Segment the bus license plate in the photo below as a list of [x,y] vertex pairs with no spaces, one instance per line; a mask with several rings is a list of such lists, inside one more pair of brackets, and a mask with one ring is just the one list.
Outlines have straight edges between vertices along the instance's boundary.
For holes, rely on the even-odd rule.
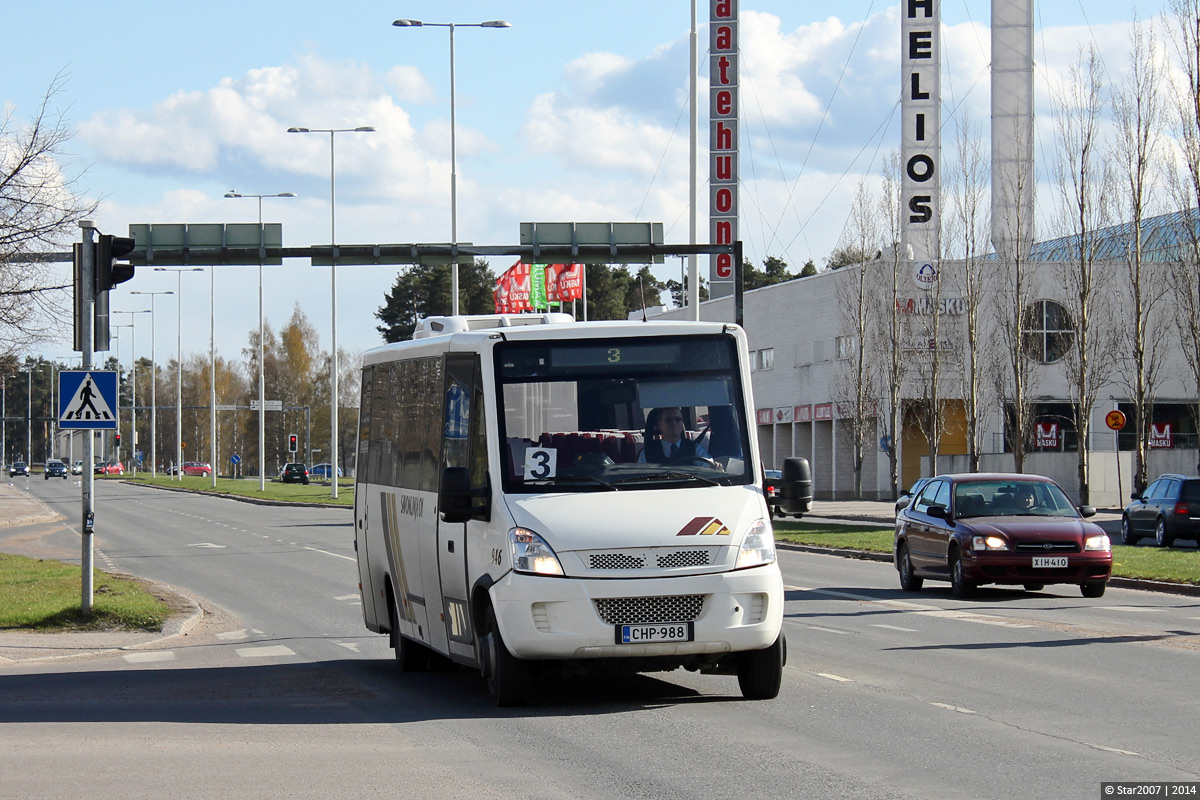
[[1068,558],[1064,556],[1062,557],[1033,557],[1032,562],[1032,567],[1037,568],[1066,568],[1068,565]]
[[683,642],[693,641],[694,636],[693,622],[679,622],[677,623],[633,624],[616,626],[616,644],[641,644]]

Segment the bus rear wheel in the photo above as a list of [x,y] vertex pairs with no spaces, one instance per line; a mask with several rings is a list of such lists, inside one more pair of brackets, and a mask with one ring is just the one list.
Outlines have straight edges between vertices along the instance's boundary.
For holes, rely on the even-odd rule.
[[786,640],[782,630],[775,642],[766,649],[742,652],[737,657],[737,677],[743,697],[750,700],[763,700],[777,697],[781,687],[783,668],[786,663]]
[[529,667],[527,662],[512,655],[504,642],[498,626],[494,611],[489,604],[486,612],[482,645],[482,659],[483,671],[489,694],[495,705],[499,707],[525,706],[528,696]]

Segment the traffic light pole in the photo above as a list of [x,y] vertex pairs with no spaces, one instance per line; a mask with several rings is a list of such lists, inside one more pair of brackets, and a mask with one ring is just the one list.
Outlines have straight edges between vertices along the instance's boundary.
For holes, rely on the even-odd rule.
[[[85,467],[82,477],[81,614],[85,617],[91,617],[93,600],[94,463],[94,432],[88,428],[85,432],[83,447],[83,459]],[[77,290],[82,292],[82,318],[85,324],[80,325],[80,336],[82,348],[82,370],[93,368],[94,344],[94,309],[96,297],[95,284],[96,260],[93,239],[95,228],[93,221],[84,220],[79,223],[82,230],[81,267],[81,282]]]

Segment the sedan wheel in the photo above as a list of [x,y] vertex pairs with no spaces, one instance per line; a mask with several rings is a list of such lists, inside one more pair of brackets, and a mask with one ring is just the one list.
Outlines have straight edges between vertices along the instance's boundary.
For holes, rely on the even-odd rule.
[[1121,527],[1121,540],[1124,545],[1132,546],[1137,544],[1141,537],[1137,535],[1134,531],[1131,521],[1128,517],[1123,517]]
[[1160,547],[1172,547],[1174,543],[1174,538],[1167,533],[1165,519],[1161,517],[1157,520],[1155,536],[1156,542]]
[[1098,598],[1104,595],[1106,588],[1106,583],[1102,581],[1084,582],[1080,587],[1082,596],[1086,598]]
[[907,543],[901,543],[897,553],[897,567],[899,571],[901,589],[914,592],[921,590],[923,583],[923,578],[915,576]]
[[972,596],[976,588],[976,584],[964,578],[962,560],[961,556],[958,550],[953,550],[950,556],[950,568],[951,588],[953,593],[957,598],[964,599]]
[[1040,583],[1025,583],[1023,586],[1026,591],[1035,592],[1043,590],[1046,584]]

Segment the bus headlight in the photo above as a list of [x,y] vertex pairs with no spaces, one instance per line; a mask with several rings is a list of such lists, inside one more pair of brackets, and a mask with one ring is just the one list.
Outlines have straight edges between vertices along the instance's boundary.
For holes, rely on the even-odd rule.
[[772,530],[765,520],[759,518],[750,528],[743,540],[735,565],[736,569],[755,567],[771,563],[776,560],[776,554]]
[[542,537],[530,530],[518,527],[510,530],[509,535],[513,569],[518,572],[542,575],[564,575],[564,571],[556,555]]

